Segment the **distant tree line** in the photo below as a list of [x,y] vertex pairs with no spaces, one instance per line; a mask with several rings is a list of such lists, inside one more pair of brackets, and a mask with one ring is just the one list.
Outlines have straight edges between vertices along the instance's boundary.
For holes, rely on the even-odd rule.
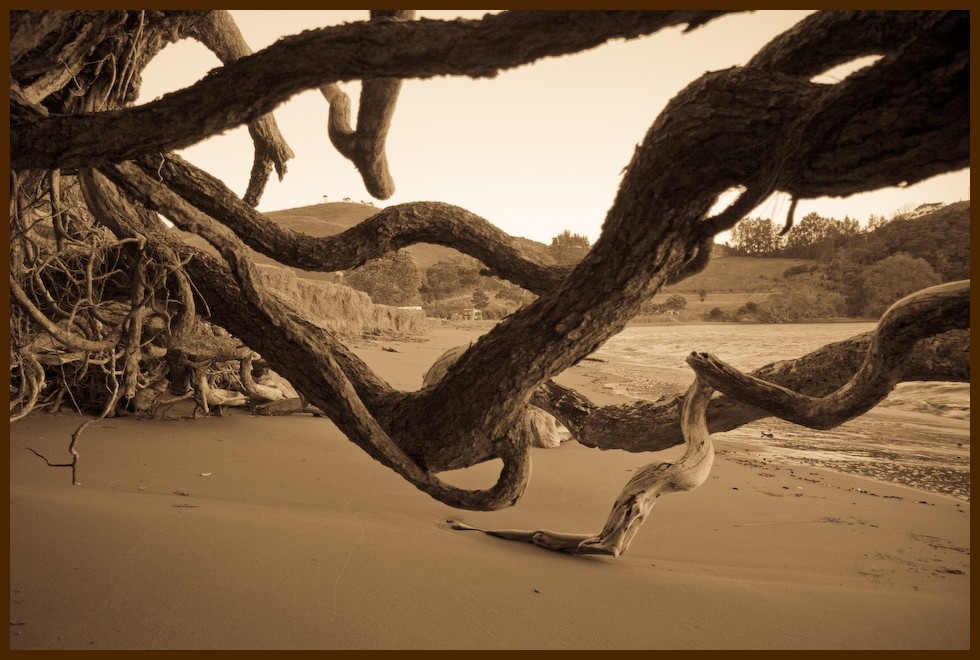
[[570,264],[574,264],[582,260],[591,247],[590,242],[586,236],[580,234],[574,233],[569,230],[565,230],[553,238],[549,246],[549,252],[557,263],[566,265]]
[[[813,212],[801,219],[785,237],[779,236],[780,228],[766,219],[750,219],[742,222],[732,231],[732,240],[727,246],[734,255],[762,257],[787,257],[809,259],[815,262],[791,267],[784,271],[785,284],[764,302],[750,310],[742,309],[735,315],[736,319],[751,316],[763,321],[800,321],[837,316],[877,318],[895,301],[914,291],[943,282],[969,278],[970,217],[968,201],[949,205],[931,204],[897,212],[889,219],[873,215],[864,231],[853,219],[838,220],[823,218]],[[712,310],[714,320],[731,320],[719,310]]]
[[[763,218],[745,219],[735,227],[727,247],[732,256],[799,258],[809,260],[784,270],[782,283],[765,301],[747,304],[732,314],[715,307],[707,315],[708,320],[727,321],[797,322],[834,317],[877,317],[896,300],[912,292],[937,283],[969,278],[969,202],[946,205],[927,205],[894,213],[891,218],[872,215],[865,229],[848,216],[841,220],[810,213],[797,221],[786,236],[780,236],[781,226]],[[537,297],[509,282],[481,274],[482,263],[464,255],[421,269],[407,250],[397,250],[347,273],[343,280],[349,286],[367,292],[375,303],[397,306],[421,305],[429,316],[447,318],[462,317],[469,309],[479,309],[485,319],[501,319]],[[575,264],[592,248],[587,237],[565,230],[554,237],[546,249],[557,264]],[[674,294],[662,302],[645,302],[641,313],[655,315],[679,313],[686,308],[687,299]],[[698,292],[703,304],[706,291]]]
[[851,237],[861,233],[861,227],[857,220],[847,217],[842,220],[822,217],[816,213],[810,213],[795,222],[792,228],[785,236],[779,235],[784,227],[764,218],[752,218],[741,221],[732,231],[732,239],[726,244],[733,254],[739,256],[820,259],[829,257]]
[[860,265],[868,265],[900,252],[928,261],[931,267],[946,281],[969,278],[969,201],[949,205],[926,204],[913,209],[901,209],[889,217],[872,215],[864,228],[855,220],[846,216],[843,220],[810,213],[795,222],[791,230],[784,236],[779,235],[784,227],[764,218],[752,218],[741,221],[732,231],[731,240],[725,244],[733,256],[798,258],[830,261],[843,255]]

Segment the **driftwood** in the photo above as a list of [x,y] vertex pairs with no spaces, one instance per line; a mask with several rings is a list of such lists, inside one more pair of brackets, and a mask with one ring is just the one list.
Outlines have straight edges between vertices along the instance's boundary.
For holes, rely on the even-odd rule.
[[599,554],[617,557],[627,549],[639,528],[662,494],[692,490],[706,481],[713,463],[714,451],[705,419],[706,408],[714,389],[697,379],[686,393],[679,426],[687,443],[684,455],[677,462],[663,462],[646,466],[638,470],[618,496],[604,527],[597,535],[559,533],[542,530],[533,531],[511,530],[481,530],[456,520],[449,521],[454,529],[479,531],[505,539],[529,542],[548,549],[575,554]]
[[[47,333],[83,376],[114,406],[156,386],[169,373],[163,363],[204,316],[258,354],[353,442],[427,494],[454,507],[489,511],[516,503],[530,475],[530,410],[540,408],[562,422],[581,443],[598,448],[652,451],[689,441],[687,458],[669,467],[653,467],[626,489],[603,533],[586,539],[541,533],[524,539],[567,551],[623,552],[659,492],[693,487],[709,464],[708,433],[772,414],[833,425],[905,379],[969,380],[963,357],[970,348],[964,284],[955,284],[905,307],[908,321],[759,370],[749,379],[707,355],[691,358],[698,377],[688,395],[624,406],[599,406],[550,380],[603,345],[663,286],[704,269],[715,234],[730,228],[775,190],[799,198],[846,195],[920,180],[969,165],[969,13],[964,11],[818,12],[774,40],[743,67],[707,73],[677,94],[638,144],[595,245],[575,267],[564,266],[464,209],[433,201],[389,207],[339,236],[317,239],[284,230],[253,209],[273,168],[282,177],[291,154],[269,113],[293,94],[314,88],[324,93],[330,141],[360,172],[370,193],[383,198],[394,188],[383,145],[402,81],[440,75],[487,76],[546,57],[572,54],[618,38],[637,38],[678,24],[692,30],[727,13],[714,11],[506,12],[477,21],[419,21],[407,10],[375,10],[368,21],[303,32],[252,54],[226,11],[14,11],[11,13],[11,341],[17,419],[40,404],[51,374],[31,348],[38,333]],[[278,300],[257,278],[248,247],[290,266],[322,271],[347,270],[395,248],[423,241],[453,247],[484,262],[489,272],[539,294],[537,299],[496,326],[459,357],[438,381],[416,392],[397,391],[366,366],[336,335],[315,326]],[[194,85],[137,108],[134,104],[143,67],[165,44],[189,36],[215,52],[224,65]],[[249,189],[241,196],[170,152],[241,124],[249,125],[256,152]],[[496,485],[470,492],[444,484],[437,474],[497,458],[505,464]],[[869,53],[883,58],[834,85],[814,84],[812,76]],[[159,222],[157,213],[212,243],[220,259],[188,246]],[[364,81],[356,129],[350,126],[349,101],[336,84],[353,78]],[[727,210],[708,216],[719,195],[735,187],[742,192]],[[710,399],[709,385],[726,393]]]

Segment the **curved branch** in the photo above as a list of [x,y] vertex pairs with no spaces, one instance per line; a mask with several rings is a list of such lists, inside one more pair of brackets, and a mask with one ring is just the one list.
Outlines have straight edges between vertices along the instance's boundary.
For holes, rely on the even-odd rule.
[[250,353],[249,355],[240,360],[239,370],[238,374],[245,394],[251,402],[270,401],[275,401],[283,398],[283,393],[281,389],[260,384],[255,382],[252,373],[254,354]]
[[[256,310],[240,302],[244,297],[226,264],[202,250],[190,247],[154,217],[141,213],[107,187],[92,191],[92,180],[86,185],[83,177],[82,191],[87,193],[87,203],[94,206],[112,204],[113,208],[105,208],[98,219],[117,236],[136,238],[159,250],[162,255],[173,254],[186,268],[188,280],[206,301],[207,316],[276,364],[277,370],[293,383],[306,378],[312,387],[316,385],[316,376],[303,376],[298,368],[288,365],[307,365],[309,361],[303,348],[281,341]],[[294,321],[303,324],[314,345],[329,347],[354,385],[359,396],[373,408],[381,407],[394,392],[390,385],[381,379],[361,360],[336,339],[330,332],[298,317]],[[151,183],[136,192],[137,198],[150,207],[156,207],[150,195],[156,184]],[[175,336],[176,348],[183,351],[192,337],[179,339]],[[126,180],[110,168],[106,173],[114,179]],[[177,263],[166,258],[165,263]]]
[[[704,75],[673,99],[651,128],[631,161],[597,243],[575,270],[554,289],[498,324],[460,358],[443,380],[404,405],[402,413],[415,424],[426,425],[425,410],[457,408],[502,416],[516,404],[523,405],[540,385],[589,354],[624,326],[646,298],[655,293],[672,274],[690,264],[692,239],[718,194],[732,186],[745,185],[754,196],[766,192],[766,180],[771,188],[793,190],[819,174],[824,193],[854,192],[854,186],[873,188],[892,176],[915,180],[925,163],[955,166],[968,154],[968,145],[959,139],[960,131],[970,123],[965,107],[938,117],[916,109],[902,116],[916,124],[902,135],[903,146],[914,142],[917,148],[884,152],[885,139],[852,146],[860,161],[868,148],[887,155],[877,172],[856,182],[851,168],[823,160],[821,168],[800,170],[796,158],[822,150],[826,132],[816,141],[813,129],[817,120],[836,121],[843,127],[834,135],[834,148],[841,148],[847,138],[845,127],[861,129],[868,108],[897,101],[890,87],[873,85],[823,86],[748,66]],[[914,81],[920,96],[934,89],[945,102],[961,98],[963,87],[947,86],[959,76],[962,54],[969,49],[959,40],[948,40],[948,23],[962,24],[962,15],[953,11],[940,22],[942,29],[928,30],[914,39],[915,50],[895,59],[912,65],[922,50],[930,56],[905,71],[904,88]],[[844,86],[852,102],[847,108],[836,105]],[[942,140],[934,140],[936,126],[944,131]],[[490,371],[495,375],[491,383],[483,376]],[[943,69],[944,58],[954,65]]]
[[181,265],[176,253],[167,246],[158,245],[153,246],[166,268],[170,269],[176,286],[176,303],[180,306],[176,314],[176,322],[170,326],[170,343],[180,342],[185,336],[189,335],[196,322],[196,305],[193,292],[192,283]]
[[[799,118],[798,148],[793,152],[794,163],[788,164],[777,186],[795,197],[844,196],[881,187],[912,184],[936,175],[969,166],[969,101],[970,19],[967,11],[922,12],[906,40],[898,39],[884,58],[837,84],[828,86],[819,105],[806,110]],[[892,18],[895,28],[911,25],[903,12],[889,12],[903,15]],[[872,33],[884,19],[874,14],[870,20]],[[848,20],[839,20],[840,24],[850,26]]]
[[617,557],[626,550],[644,520],[662,493],[690,490],[702,484],[709,474],[713,460],[713,450],[705,413],[715,387],[723,388],[731,396],[763,407],[776,416],[814,428],[831,428],[865,412],[887,395],[899,379],[903,361],[919,339],[944,331],[969,325],[969,282],[956,282],[929,288],[896,302],[882,317],[863,362],[851,380],[837,391],[820,399],[814,399],[742,374],[706,354],[693,353],[687,360],[698,376],[685,395],[680,418],[680,428],[687,444],[684,456],[675,463],[651,464],[637,471],[618,497],[602,531],[596,535],[565,534],[541,530],[484,530],[450,520],[454,529],[479,531],[510,540],[529,542],[544,548],[574,554],[602,554]]
[[[969,156],[964,134],[970,123],[963,93],[969,58],[968,21],[962,13],[922,13],[922,26],[896,28],[895,46],[879,64],[836,86],[819,86],[773,67],[753,66],[705,75],[678,95],[657,120],[634,155],[596,246],[568,276],[553,279],[541,298],[497,326],[466,353],[438,384],[412,394],[392,393],[372,374],[359,378],[359,365],[329,333],[317,332],[258,285],[244,247],[233,233],[129,165],[105,168],[138,199],[167,213],[217,246],[238,280],[234,284],[223,266],[207,273],[214,261],[189,264],[207,298],[227,309],[228,328],[246,338],[258,338],[255,348],[271,349],[275,367],[289,366],[285,376],[334,419],[339,428],[371,455],[438,499],[465,508],[494,508],[512,503],[523,489],[528,469],[527,439],[517,432],[522,411],[540,385],[602,344],[634,315],[641,303],[677,274],[703,267],[709,232],[737,219],[741,208],[704,220],[719,192],[737,184],[746,187],[745,201],[780,188],[799,196],[854,192],[961,166]],[[206,135],[258,118],[294,92],[349,78],[423,77],[442,74],[493,75],[501,68],[598,44],[611,36],[633,36],[698,12],[594,12],[586,14],[547,13],[507,14],[478,21],[359,24],[297,35],[228,65],[192,87],[140,108],[86,115],[39,117],[40,110],[12,102],[13,156],[27,163],[85,164],[186,145]],[[84,169],[80,175],[92,210],[99,220],[157,240],[161,232],[146,231],[152,215],[143,207],[128,207],[102,175]],[[488,491],[469,492],[444,486],[431,471],[470,465],[493,456],[505,461],[499,482]],[[125,101],[127,89],[109,98],[116,80],[114,67],[86,99],[60,106],[61,113]],[[402,228],[397,215],[361,230],[414,236],[418,227]],[[373,236],[363,241],[367,252],[392,239]],[[112,42],[131,42],[114,33],[101,45],[113,56]],[[177,116],[188,127],[175,137],[170,122]],[[822,57],[818,49],[802,56],[815,66]],[[206,97],[205,93],[233,90],[233,98]],[[252,94],[237,83],[245,79],[262,91]],[[338,244],[346,259],[357,250]],[[524,278],[530,266],[514,266]]]
[[34,410],[41,392],[45,385],[45,371],[37,358],[31,351],[22,349],[15,352],[18,362],[20,383],[16,400],[10,402],[10,411],[19,405],[19,410],[15,413],[11,412],[9,422],[17,421],[27,416]]
[[806,79],[812,78],[834,67],[864,56],[891,53],[906,45],[912,35],[929,26],[941,16],[938,12],[848,11],[819,11],[806,17],[787,31],[774,38],[752,57],[746,65]]
[[[637,401],[618,405],[598,406],[577,391],[549,381],[535,392],[530,402],[551,414],[566,427],[580,444],[601,449],[618,449],[632,452],[659,451],[681,444],[684,440],[676,424],[685,398],[680,394],[663,397],[656,401]],[[826,345],[802,357],[771,363],[752,372],[755,377],[812,396],[821,397],[843,386],[861,366],[875,333],[867,332],[847,340]],[[970,381],[969,357],[970,345],[970,330],[952,330],[918,340],[901,365],[900,381]],[[769,416],[766,411],[723,394],[711,400],[707,414],[709,429],[714,433],[728,431]]]
[[703,380],[734,399],[756,406],[779,418],[812,428],[821,429],[832,428],[869,410],[886,397],[900,379],[904,363],[915,342],[924,337],[952,329],[969,327],[969,281],[959,281],[927,288],[902,299],[889,308],[882,317],[863,361],[851,380],[836,391],[821,397],[812,397],[740,372],[708,353],[692,353],[686,361]]
[[[279,40],[257,54],[231,62],[192,86],[145,105],[111,112],[45,117],[11,116],[11,165],[14,169],[73,167],[128,160],[143,154],[164,152],[187,147],[207,137],[258,119],[298,92],[345,80],[385,77],[424,78],[442,75],[488,76],[547,57],[579,52],[616,38],[634,38],[676,25],[700,25],[727,12],[683,10],[675,11],[564,11],[508,12],[476,20],[357,23],[309,31]],[[371,58],[363,55],[363,43],[373,43]]]
[[[388,252],[420,242],[432,243],[454,248],[481,261],[494,274],[517,284],[535,293],[542,293],[555,287],[570,271],[570,267],[552,265],[552,258],[542,249],[534,249],[536,244],[511,237],[484,219],[459,207],[437,202],[416,202],[389,207],[340,234],[327,237],[314,237],[282,227],[243,203],[219,180],[174,154],[162,157],[143,157],[136,162],[151,177],[159,176],[162,182],[197,208],[230,228],[253,249],[286,265],[318,272],[350,270]],[[114,178],[115,184],[125,186],[125,180]]]

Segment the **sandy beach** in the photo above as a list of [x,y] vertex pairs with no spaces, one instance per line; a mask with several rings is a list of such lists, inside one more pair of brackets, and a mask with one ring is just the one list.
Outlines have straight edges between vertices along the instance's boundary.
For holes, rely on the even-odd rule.
[[[717,457],[709,480],[695,491],[662,497],[626,554],[618,559],[568,556],[447,526],[448,517],[482,527],[597,532],[632,470],[673,456],[594,451],[570,441],[558,449],[534,449],[532,478],[525,496],[514,508],[491,513],[458,512],[427,497],[346,440],[328,420],[305,415],[264,417],[236,411],[221,417],[152,421],[133,417],[102,420],[87,429],[79,442],[79,485],[72,485],[68,469],[47,467],[28,447],[60,462],[80,417],[69,413],[39,414],[10,426],[10,645],[12,649],[964,649],[970,648],[970,505],[968,492],[956,495],[785,460],[774,449],[733,434],[716,435]],[[473,340],[483,331],[446,326],[431,329],[423,340],[366,342],[356,351],[392,385],[405,389],[419,388],[424,370],[448,348]],[[622,400],[587,361],[559,377],[601,403]],[[903,412],[879,407],[867,417],[882,430],[922,422]],[[483,486],[493,482],[498,465],[491,463],[452,475],[454,483]],[[959,439],[968,464],[969,421],[937,419],[928,424]]]

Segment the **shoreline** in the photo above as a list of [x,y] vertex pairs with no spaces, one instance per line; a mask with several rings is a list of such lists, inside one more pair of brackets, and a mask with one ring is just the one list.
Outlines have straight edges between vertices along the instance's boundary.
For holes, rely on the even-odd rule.
[[758,325],[789,326],[809,324],[845,324],[876,323],[877,319],[852,318],[846,317],[841,318],[811,319],[805,321],[776,323],[759,321],[734,321],[684,320],[669,318],[661,320],[655,320],[648,317],[639,318],[635,317],[627,322],[627,327],[641,327],[665,325],[676,326],[690,326],[699,325],[722,326],[726,325],[745,326]]
[[[640,315],[627,321],[626,327],[644,327],[665,325],[672,326],[724,326],[728,325],[739,326],[769,325],[774,326],[788,326],[818,324],[856,324],[877,323],[877,319],[844,317],[824,319],[813,319],[804,321],[777,323],[754,321],[715,321],[692,319],[676,319],[672,317],[665,317],[658,319]],[[430,317],[426,317],[426,331],[432,328],[443,327],[451,327],[467,332],[487,331],[500,321],[469,321],[461,320],[455,321]]]

